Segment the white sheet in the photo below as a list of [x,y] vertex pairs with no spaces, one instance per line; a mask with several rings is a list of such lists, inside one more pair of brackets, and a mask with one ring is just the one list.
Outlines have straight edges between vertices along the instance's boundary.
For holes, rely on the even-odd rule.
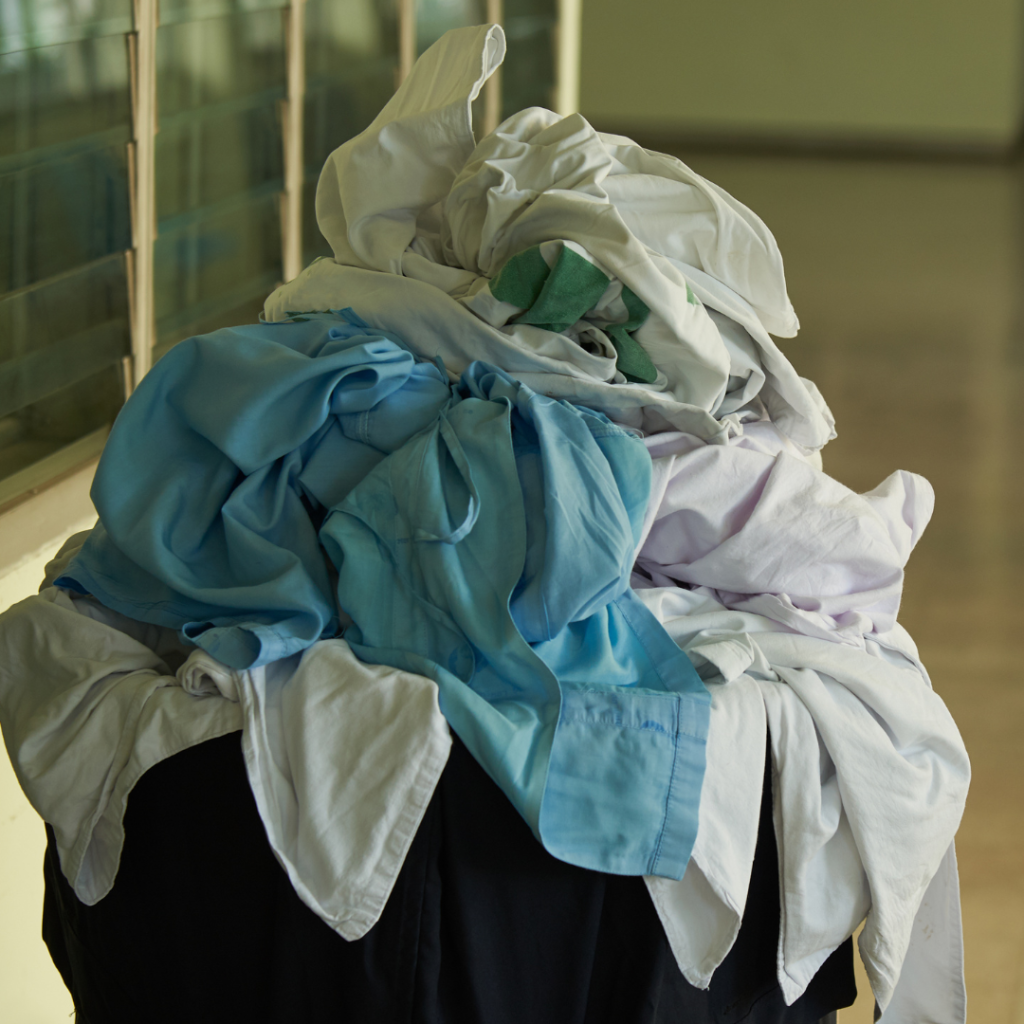
[[[504,38],[499,26],[480,26],[450,32],[418,60],[413,72],[368,129],[329,155],[317,188],[317,218],[335,259],[318,262],[267,298],[264,316],[273,321],[293,311],[351,306],[370,324],[395,333],[421,355],[441,356],[451,372],[460,373],[469,358],[490,359],[540,391],[600,408],[622,422],[648,430],[687,429],[708,440],[740,431],[741,416],[724,429],[711,425],[734,378],[753,375],[778,428],[804,449],[817,450],[835,435],[832,417],[816,388],[799,377],[767,333],[792,336],[799,325],[786,291],[782,260],[771,232],[753,212],[673,157],[646,151],[626,138],[600,135],[578,114],[563,118],[539,107],[520,111],[477,144],[472,134],[470,104],[504,56]],[[664,386],[623,388],[609,356],[584,352],[571,329],[562,335],[525,325],[493,326],[478,318],[473,330],[441,296],[479,308],[480,291],[510,257],[534,245],[558,241],[575,243],[612,277],[633,290],[652,312],[636,335],[665,379]],[[701,298],[746,329],[762,366],[752,368],[726,344]],[[470,340],[468,345],[449,340],[447,324]],[[438,293],[431,298],[407,284],[414,280]],[[390,281],[371,286],[367,272]]]

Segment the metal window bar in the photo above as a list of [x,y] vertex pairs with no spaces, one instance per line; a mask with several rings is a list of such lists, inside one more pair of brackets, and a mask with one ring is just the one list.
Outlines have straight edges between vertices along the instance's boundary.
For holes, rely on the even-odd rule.
[[[484,86],[484,113],[482,129],[485,136],[496,129],[501,120],[502,98],[502,86],[501,68],[499,67]],[[504,25],[503,0],[486,0],[486,18],[488,23]]]
[[129,255],[129,291],[131,302],[131,331],[132,349],[130,374],[126,374],[126,385],[137,386],[150,367],[155,333],[154,300],[154,246],[156,235],[155,147],[157,127],[156,61],[156,36],[158,24],[158,0],[134,0],[134,31],[130,36],[133,137],[130,149],[130,186],[133,247]]
[[397,13],[398,13],[399,59],[396,87],[402,83],[411,71],[416,58],[416,0],[398,0]]
[[555,80],[554,108],[556,113],[566,116],[579,111],[579,90],[582,17],[582,0],[558,0],[556,17]]
[[302,271],[302,196],[304,173],[303,138],[303,123],[305,88],[305,0],[293,0],[286,13],[287,96],[285,103],[283,125],[284,155],[284,179],[282,235],[282,271],[285,282],[294,279]]
[[[128,388],[136,386],[151,366],[155,336],[153,250],[156,237],[155,143],[157,130],[156,35],[159,19],[159,0],[134,0],[134,30],[129,37],[133,109],[133,136],[129,149],[129,159],[133,248],[129,254],[132,354],[125,373]],[[282,105],[284,160],[284,189],[281,195],[282,271],[285,282],[300,274],[303,260],[302,215],[304,165],[303,146],[303,116],[306,85],[305,60],[305,0],[293,0],[283,12],[286,22],[287,93]],[[581,0],[558,0],[555,107],[559,113],[568,114],[577,110]],[[416,57],[416,0],[397,0],[398,62],[396,87],[408,76]],[[502,86],[500,69],[485,86],[483,133],[493,132],[501,120]],[[486,0],[487,22],[502,24],[504,20],[503,0]]]

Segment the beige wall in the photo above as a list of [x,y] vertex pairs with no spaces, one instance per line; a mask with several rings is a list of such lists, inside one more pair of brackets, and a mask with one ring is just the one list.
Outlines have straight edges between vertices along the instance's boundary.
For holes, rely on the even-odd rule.
[[634,128],[669,135],[743,135],[1003,146],[1017,138],[1024,106],[1022,0],[732,0],[584,0],[580,110],[599,127]]

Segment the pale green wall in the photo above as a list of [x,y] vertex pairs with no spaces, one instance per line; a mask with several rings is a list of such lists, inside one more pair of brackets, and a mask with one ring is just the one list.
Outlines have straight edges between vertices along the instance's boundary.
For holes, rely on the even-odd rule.
[[1019,132],[1024,98],[1022,0],[621,0],[583,0],[581,111],[598,126],[629,127],[667,133],[753,134],[817,138],[928,141],[1007,145]]

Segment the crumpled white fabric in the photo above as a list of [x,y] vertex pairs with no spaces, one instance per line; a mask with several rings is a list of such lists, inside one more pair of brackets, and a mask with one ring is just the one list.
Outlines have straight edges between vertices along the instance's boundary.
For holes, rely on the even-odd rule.
[[[726,609],[707,594],[673,588],[649,588],[636,591],[698,667],[712,694],[712,711],[698,837],[683,880],[646,880],[681,968],[690,982],[704,988],[736,936],[745,900],[756,837],[765,723],[771,736],[776,829],[781,869],[782,922],[779,946],[779,982],[788,1003],[799,997],[828,955],[868,916],[859,944],[872,989],[888,1024],[962,1024],[964,999],[958,890],[951,842],[961,819],[971,768],[956,726],[940,698],[934,694],[910,638],[900,626],[866,639],[863,650],[797,634],[763,616]],[[941,999],[935,996],[934,978],[945,972]]]
[[177,673],[184,690],[192,694],[218,694],[241,705],[243,721],[242,744],[252,789],[271,846],[301,899],[341,936],[351,941],[364,936],[380,917],[448,758],[452,738],[438,706],[437,686],[431,679],[387,667],[359,662],[342,639],[319,641],[301,654],[248,671],[234,672],[197,649]]
[[194,745],[242,728],[238,706],[220,699],[194,699],[183,690],[160,650],[174,658],[173,632],[133,622],[86,599],[76,598],[54,587],[13,606],[0,616],[0,723],[14,770],[31,805],[53,827],[63,873],[83,903],[93,905],[112,888],[124,840],[123,817],[129,794],[143,773],[158,762]]
[[645,439],[654,460],[654,486],[645,535],[635,563],[656,586],[706,587],[725,607],[759,613],[804,634],[863,647],[865,634],[887,632],[895,627],[907,559],[931,517],[935,494],[925,478],[903,471],[895,472],[869,493],[857,494],[783,446],[785,441],[768,425],[752,425],[747,435],[728,445],[708,445],[692,435],[664,433]]
[[[346,940],[362,938],[380,916],[448,758],[451,740],[432,679],[356,660],[344,640],[323,640],[296,656],[253,670],[236,673],[198,649],[182,648],[172,630],[136,622],[96,603],[50,586],[0,615],[0,723],[15,772],[32,806],[54,829],[62,870],[80,900],[91,906],[102,899],[114,885],[124,840],[123,817],[129,794],[144,772],[162,760],[202,742],[240,730],[249,780],[271,847],[301,899]],[[70,539],[46,572],[53,579],[83,542],[84,534]]]
[[[636,576],[638,592],[697,666],[713,695],[707,766],[694,854],[683,880],[646,879],[680,968],[691,983],[705,988],[735,939],[743,913],[756,841],[766,727],[770,725],[783,905],[778,977],[787,1001],[797,999],[824,960],[869,913],[860,946],[886,1024],[964,1024],[963,972],[956,870],[951,845],[966,794],[970,766],[955,726],[930,686],[909,637],[899,628],[866,638],[863,651],[794,633],[767,617],[726,608],[706,592],[652,587]],[[343,641],[323,641],[305,654],[254,672],[235,672],[194,651],[173,676],[150,644],[176,663],[182,652],[167,631],[134,623],[91,602],[51,588],[0,616],[0,634],[9,657],[0,669],[0,722],[24,789],[37,810],[56,827],[63,869],[82,900],[93,904],[109,890],[117,871],[126,796],[145,768],[195,743],[241,728],[250,782],[272,846],[305,903],[347,939],[364,935],[379,915],[447,757],[449,738],[432,681],[356,662]]]
[[[451,372],[460,373],[469,357],[489,359],[545,394],[582,402],[643,430],[686,429],[709,441],[741,432],[742,416],[719,412],[738,379],[756,378],[747,400],[767,409],[778,428],[804,449],[817,450],[834,435],[832,416],[814,385],[801,379],[767,333],[792,337],[799,325],[786,292],[782,260],[773,236],[756,214],[674,158],[644,150],[626,138],[598,134],[579,114],[563,118],[539,107],[521,111],[476,145],[472,132],[470,104],[504,56],[504,38],[499,26],[479,26],[450,32],[423,55],[406,81],[366,131],[341,146],[327,159],[317,190],[317,222],[334,251],[334,260],[319,261],[268,297],[264,315],[271,321],[302,310],[351,306],[374,327],[392,331],[421,355],[442,357]],[[607,350],[595,354],[578,343],[579,325],[560,336],[533,326],[479,317],[475,332],[465,320],[457,329],[470,335],[470,344],[452,344],[437,321],[459,320],[451,302],[481,312],[481,294],[508,258],[534,245],[560,241],[576,244],[611,277],[632,289],[652,311],[636,335],[666,383],[652,387],[625,384]],[[751,341],[757,366],[730,348],[704,303],[735,322]],[[363,294],[369,280],[355,270],[374,272],[391,280]],[[424,290],[407,287],[414,280],[440,293],[424,303]],[[736,416],[727,427],[716,423],[716,417]]]
[[306,310],[351,307],[371,328],[393,335],[424,359],[442,358],[451,376],[456,377],[477,358],[498,366],[537,392],[597,409],[617,423],[645,431],[684,430],[710,440],[723,440],[743,429],[738,413],[719,422],[708,410],[676,401],[669,394],[649,390],[641,385],[608,383],[604,378],[615,374],[614,359],[585,351],[570,337],[525,324],[495,328],[438,288],[419,279],[344,266],[323,258],[268,297],[264,312],[267,320],[283,320],[291,313]]
[[[930,490],[922,479],[898,472],[868,495],[856,495],[821,474],[815,452],[833,435],[831,415],[814,385],[799,378],[769,336],[796,332],[778,252],[770,233],[752,213],[678,162],[592,130],[583,119],[524,110],[476,146],[470,127],[470,102],[504,54],[501,29],[485,26],[449,34],[424,55],[403,87],[367,131],[331,155],[318,188],[318,219],[335,251],[267,299],[268,320],[311,309],[351,307],[373,327],[393,333],[423,357],[441,356],[454,375],[476,358],[491,361],[539,391],[585,404],[654,436],[655,484],[635,586],[701,671],[713,696],[708,761],[693,859],[682,881],[647,880],[680,968],[693,984],[705,986],[735,940],[746,899],[755,844],[766,731],[770,726],[783,903],[778,977],[787,1001],[798,997],[822,962],[868,914],[860,946],[885,1024],[964,1024],[964,998],[955,859],[951,846],[970,775],[964,746],[905,633],[895,623],[904,562],[930,515]],[[9,748],[29,798],[56,825],[64,870],[83,899],[98,900],[116,872],[124,800],[145,766],[203,739],[244,726],[250,778],[272,844],[304,901],[343,934],[355,937],[382,905],[389,885],[372,883],[374,862],[394,871],[446,756],[444,721],[415,676],[397,686],[357,674],[343,645],[311,648],[308,659],[237,674],[195,654],[175,678],[173,644],[54,590],[13,609],[0,622],[16,653],[0,670],[0,712]],[[585,320],[563,334],[508,322],[515,312],[487,306],[488,281],[504,259],[528,244],[574,244],[651,306],[651,318],[636,335],[662,372],[653,387],[624,383],[607,346],[579,343],[592,330]],[[364,744],[379,725],[377,700],[393,711],[395,734],[429,766],[412,775],[400,745],[371,743],[363,769],[382,782],[386,802],[367,811],[369,846],[348,831],[360,814],[360,794],[329,773],[335,746],[303,741],[337,718]],[[332,814],[335,800],[348,809],[345,829]],[[358,880],[363,902],[337,880]],[[36,679],[51,670],[53,681],[33,694]],[[404,698],[421,713],[403,718]]]

